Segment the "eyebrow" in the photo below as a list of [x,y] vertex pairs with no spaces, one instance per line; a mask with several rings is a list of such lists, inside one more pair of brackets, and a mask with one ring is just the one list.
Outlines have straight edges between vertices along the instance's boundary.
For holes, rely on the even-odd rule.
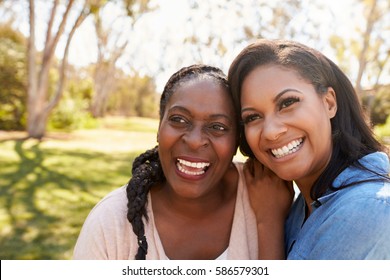
[[296,89],[288,88],[286,89],[285,89],[279,93],[274,97],[273,102],[276,103],[285,93],[293,91],[291,92],[294,92],[301,93],[302,95],[302,92]]
[[[302,92],[296,89],[290,88],[288,88],[281,91],[281,92],[276,95],[273,99],[273,103],[277,103],[277,102],[285,93],[290,92],[294,92],[302,94]],[[244,108],[241,110],[241,114],[242,113],[246,111],[250,111],[254,109],[251,107],[247,107],[249,108]]]
[[170,113],[170,112],[178,110],[179,111],[183,111],[188,114],[191,115],[192,115],[190,111],[184,107],[180,106],[174,106],[168,109],[168,113]]
[[[232,122],[232,118],[227,114],[215,113],[217,114],[211,114],[209,117],[209,119],[214,119],[223,118],[229,121],[230,122]],[[190,115],[191,117],[192,115],[192,114],[187,108],[180,106],[175,106],[173,107],[168,109],[168,113],[172,113],[171,112],[176,110],[181,111]]]

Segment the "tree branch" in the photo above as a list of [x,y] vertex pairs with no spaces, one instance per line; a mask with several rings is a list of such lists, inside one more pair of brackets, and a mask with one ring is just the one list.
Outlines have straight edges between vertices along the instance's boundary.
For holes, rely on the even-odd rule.
[[70,44],[75,33],[79,26],[82,24],[89,14],[90,13],[86,11],[86,3],[85,3],[81,11],[70,32],[67,40],[61,65],[60,70],[60,77],[58,82],[56,91],[53,97],[46,107],[45,111],[51,111],[58,103],[62,95],[63,91],[64,84],[66,79],[66,70],[68,63],[68,56],[69,52]]

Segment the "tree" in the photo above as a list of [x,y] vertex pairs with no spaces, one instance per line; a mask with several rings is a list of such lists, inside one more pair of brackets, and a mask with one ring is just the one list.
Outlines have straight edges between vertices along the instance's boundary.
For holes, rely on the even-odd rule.
[[[390,29],[390,2],[387,0],[356,0],[356,4],[355,9],[362,12],[357,12],[359,18],[363,18],[362,25],[357,27],[355,35],[348,38],[336,34],[331,37],[330,44],[335,49],[337,58],[344,70],[350,74],[354,81],[356,91],[365,109],[373,124],[384,122],[386,118],[382,112],[388,112],[388,95],[382,93],[388,91],[385,80],[382,80],[382,74],[390,68],[389,61],[390,52],[389,49],[390,39],[385,31]],[[343,62],[352,60],[356,61],[357,67]],[[383,98],[382,103],[378,100],[379,95]],[[354,68],[358,71],[353,72]]]
[[150,117],[154,118],[158,116],[158,95],[156,92],[155,84],[152,78],[147,76],[141,76],[137,73],[130,76],[118,70],[117,73],[117,85],[113,93],[108,100],[108,113],[115,115],[129,116]]
[[[390,5],[388,1],[376,0],[363,0],[361,4],[363,4],[365,12],[364,11],[365,19],[365,25],[361,31],[360,30],[362,40],[360,49],[358,48],[358,53],[356,54],[358,58],[358,71],[355,84],[355,88],[359,96],[363,96],[362,83],[363,75],[369,73],[364,73],[370,68],[369,64],[375,64],[376,70],[375,81],[372,87],[375,88],[377,87],[383,70],[388,60],[390,53],[388,49],[384,49],[384,56],[380,57],[381,47],[386,40],[386,38],[382,37],[381,32],[376,32],[375,28],[386,15],[389,19],[389,13]],[[387,28],[389,28],[390,24],[387,24]]]
[[[100,2],[100,6],[96,5],[93,14],[94,18],[94,22],[97,38],[97,51],[98,49],[97,61],[95,65],[94,78],[95,92],[91,106],[91,112],[94,117],[103,117],[106,111],[108,97],[115,89],[115,80],[116,64],[123,55],[130,41],[130,37],[125,35],[130,31],[123,26],[127,24],[131,28],[142,14],[149,11],[148,4],[149,0],[125,0],[123,1],[112,1]],[[115,6],[110,4],[118,5],[122,12],[111,22],[106,26],[103,25],[102,17],[103,19],[107,8],[113,10]],[[122,25],[120,28],[115,28],[115,26]],[[114,31],[119,29],[119,33]]]
[[25,105],[26,97],[26,81],[27,77],[26,64],[26,40],[22,34],[14,30],[8,23],[4,25],[0,25],[0,109],[0,129],[5,130],[21,130],[25,128],[25,117],[26,109]]
[[[65,34],[65,30],[70,13],[75,6],[75,0],[69,0],[65,6],[65,10],[59,22],[58,29],[54,32],[54,22],[59,19],[56,18],[59,5],[59,0],[53,0],[53,5],[50,12],[42,56],[39,62],[37,60],[36,40],[35,31],[36,25],[35,4],[35,0],[29,0],[29,12],[30,34],[28,40],[28,88],[27,93],[28,97],[27,102],[27,128],[28,136],[34,138],[40,139],[45,135],[47,121],[51,111],[58,103],[61,97],[64,84],[66,71],[69,48],[72,38],[77,29],[90,13],[89,5],[91,0],[86,0],[79,10],[78,14],[72,24],[69,33]],[[49,81],[49,72],[52,64],[55,51],[61,38],[64,38],[66,42],[59,70],[59,78],[54,95],[50,97],[48,93]]]

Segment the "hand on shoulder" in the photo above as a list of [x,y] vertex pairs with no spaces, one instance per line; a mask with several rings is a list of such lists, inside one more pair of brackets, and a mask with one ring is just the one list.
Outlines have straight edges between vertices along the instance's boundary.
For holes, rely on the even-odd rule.
[[281,179],[272,171],[255,159],[248,159],[244,165],[244,173],[251,205],[256,215],[257,223],[267,222],[277,220],[282,222],[286,218],[293,201],[294,195],[294,191],[292,182],[285,181]]

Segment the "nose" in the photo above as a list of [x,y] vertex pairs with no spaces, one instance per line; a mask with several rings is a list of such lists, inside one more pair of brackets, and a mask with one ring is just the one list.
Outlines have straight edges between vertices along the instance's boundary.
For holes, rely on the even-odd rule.
[[209,141],[208,137],[207,136],[203,130],[202,127],[196,126],[194,126],[194,127],[187,131],[183,136],[183,140],[190,148],[195,150],[208,145]]
[[285,124],[280,120],[276,118],[270,118],[265,120],[264,122],[262,134],[265,139],[272,141],[276,140],[287,131],[287,128]]

